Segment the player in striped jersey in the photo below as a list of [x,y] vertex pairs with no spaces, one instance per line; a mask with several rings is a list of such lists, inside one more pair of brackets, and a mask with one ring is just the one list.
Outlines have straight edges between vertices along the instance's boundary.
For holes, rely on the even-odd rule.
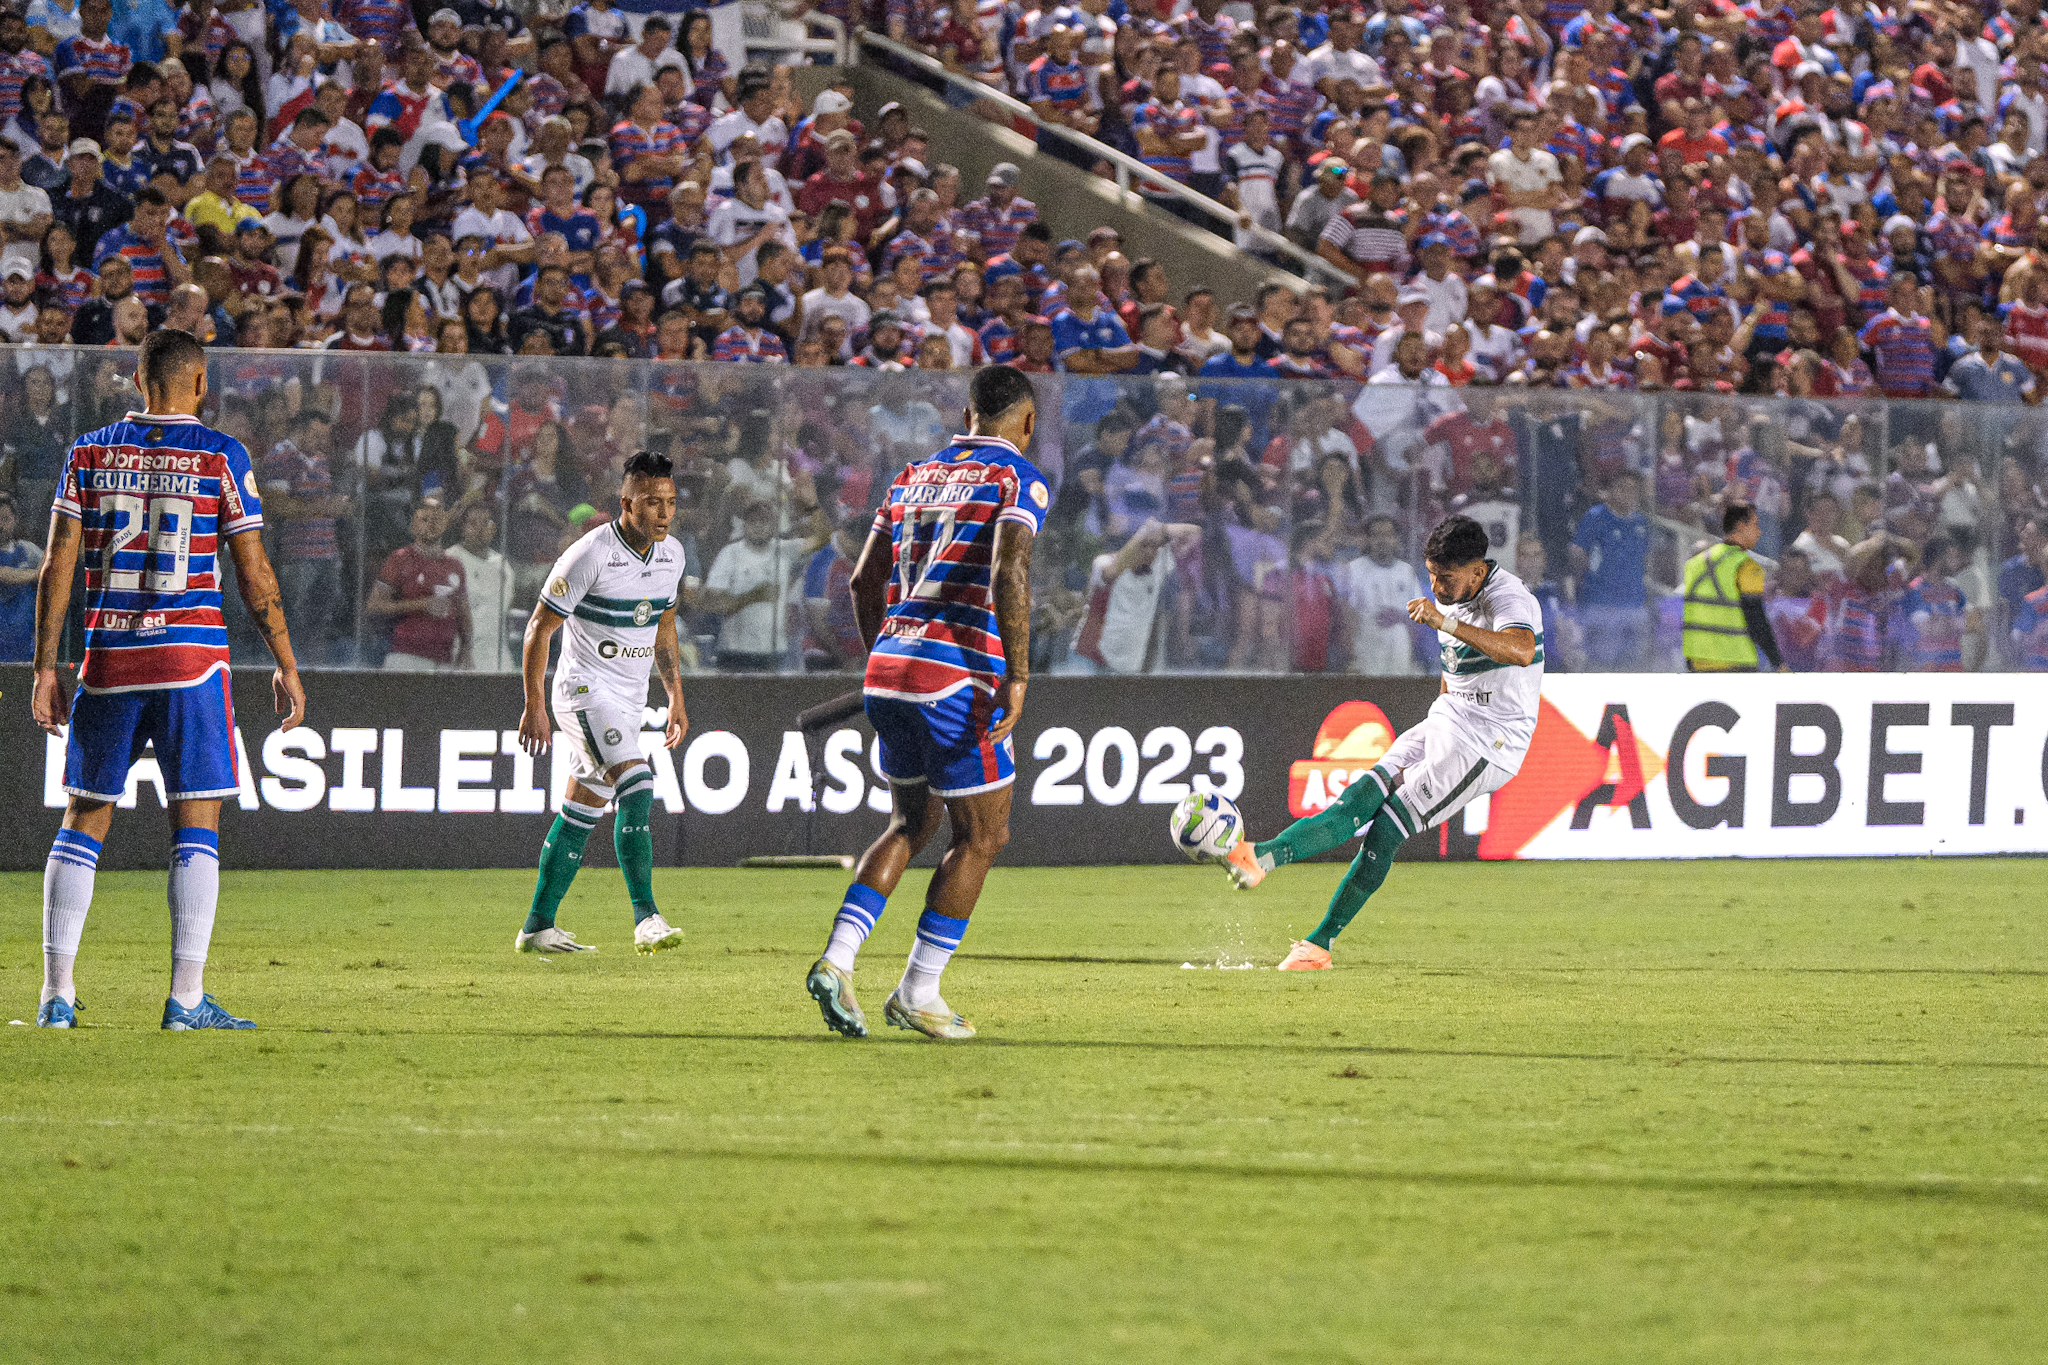
[[[675,622],[685,560],[680,544],[667,536],[677,503],[669,457],[642,450],[625,464],[618,516],[583,536],[557,559],[525,632],[522,660],[525,699],[519,729],[524,750],[536,757],[548,750],[556,727],[570,747],[571,782],[541,852],[536,886],[525,925],[515,938],[516,951],[545,953],[592,951],[554,923],[557,908],[577,873],[587,838],[609,803],[617,802],[613,841],[634,914],[636,951],[650,954],[679,945],[682,935],[661,916],[653,899],[651,816],[653,774],[639,747],[650,666],[659,671],[670,707],[662,743],[674,750],[688,730]],[[564,640],[551,694],[545,683],[550,641],[559,628]]]
[[1519,771],[1534,734],[1543,668],[1540,607],[1524,583],[1486,558],[1489,542],[1485,529],[1471,518],[1453,514],[1433,529],[1424,548],[1434,600],[1420,597],[1406,604],[1410,620],[1437,630],[1442,639],[1443,689],[1424,721],[1397,739],[1374,768],[1346,788],[1334,806],[1294,823],[1266,843],[1239,842],[1226,857],[1226,871],[1241,890],[1255,887],[1276,867],[1313,857],[1362,834],[1365,841],[1318,927],[1279,963],[1281,971],[1329,969],[1332,943],[1384,881],[1400,844],[1412,835],[1444,823],[1470,802],[1502,787]]
[[[276,658],[273,699],[287,731],[299,723],[306,709],[276,579],[263,549],[261,509],[248,453],[239,442],[197,421],[208,391],[205,352],[189,333],[165,328],[143,343],[134,381],[145,397],[144,410],[80,437],[68,453],[59,484],[37,596],[32,712],[43,730],[66,738],[64,787],[71,798],[46,866],[43,900],[45,975],[37,1026],[70,1029],[77,1019],[74,965],[92,896],[96,862],[135,761],[153,744],[175,833],[169,883],[174,972],[161,1027],[172,1030],[254,1027],[228,1014],[204,991],[203,973],[218,901],[220,798],[240,790],[217,555],[226,539],[242,599]],[[65,696],[56,663],[75,574],[84,562],[86,651],[76,696]]]
[[943,1039],[969,1039],[975,1030],[939,996],[940,976],[963,935],[989,868],[1007,839],[1014,766],[1011,735],[1023,708],[1028,668],[1031,547],[1052,497],[1045,479],[1024,456],[1036,425],[1031,380],[1013,368],[992,365],[975,373],[965,418],[970,433],[897,475],[877,516],[853,576],[854,611],[870,653],[865,680],[866,710],[880,741],[880,767],[891,783],[895,807],[887,830],[865,853],[835,919],[828,946],[806,977],[828,1027],[848,1037],[866,1037],[866,1021],[851,988],[856,955],[907,866],[946,820],[954,837],[930,883],[906,971],[883,1011],[887,1023]]

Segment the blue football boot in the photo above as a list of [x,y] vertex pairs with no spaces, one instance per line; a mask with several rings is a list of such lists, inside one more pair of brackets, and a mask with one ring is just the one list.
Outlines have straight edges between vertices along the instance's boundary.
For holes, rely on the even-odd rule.
[[76,1012],[80,1005],[75,1001],[67,1002],[60,996],[54,996],[40,1007],[35,1021],[38,1028],[71,1029],[77,1026]]
[[210,1029],[252,1030],[257,1026],[252,1021],[233,1016],[223,1009],[211,995],[207,993],[198,1007],[188,1010],[181,1006],[173,999],[167,999],[161,1026],[164,1030],[179,1031]]

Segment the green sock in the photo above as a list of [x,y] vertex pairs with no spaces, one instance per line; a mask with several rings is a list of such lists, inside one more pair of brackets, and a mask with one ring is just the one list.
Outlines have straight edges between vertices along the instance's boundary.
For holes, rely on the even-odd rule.
[[1334,804],[1318,814],[1295,821],[1274,838],[1254,845],[1254,853],[1277,867],[1315,857],[1352,839],[1371,822],[1386,799],[1391,786],[1390,775],[1378,766],[1351,783]]
[[536,884],[524,932],[535,933],[554,925],[556,912],[578,871],[587,839],[602,811],[565,801],[543,845]]
[[1394,860],[1394,854],[1404,837],[1391,818],[1375,821],[1344,880],[1333,895],[1323,920],[1308,937],[1308,941],[1328,950],[1335,939],[1382,884]]
[[652,889],[653,851],[651,835],[652,774],[644,767],[638,767],[621,785],[617,792],[614,837],[618,862],[625,879],[636,925],[657,912]]

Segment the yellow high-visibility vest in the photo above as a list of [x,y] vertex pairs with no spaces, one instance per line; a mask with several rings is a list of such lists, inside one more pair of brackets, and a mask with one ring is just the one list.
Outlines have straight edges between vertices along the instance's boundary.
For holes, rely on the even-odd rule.
[[1741,568],[1752,561],[1748,551],[1725,540],[1692,557],[1685,565],[1684,576],[1682,649],[1687,661],[1721,670],[1757,667],[1759,654],[1744,621],[1737,579]]

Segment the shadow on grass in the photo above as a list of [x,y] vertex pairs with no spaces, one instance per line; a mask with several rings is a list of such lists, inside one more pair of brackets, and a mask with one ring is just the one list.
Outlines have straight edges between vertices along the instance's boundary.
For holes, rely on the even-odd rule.
[[1988,1182],[1942,1177],[1856,1180],[1826,1177],[1486,1171],[1368,1168],[1217,1161],[1157,1162],[1052,1158],[1014,1154],[788,1151],[717,1148],[650,1148],[646,1155],[715,1160],[767,1161],[901,1167],[926,1172],[936,1169],[1033,1171],[1066,1175],[1158,1175],[1329,1183],[1408,1184],[1442,1188],[1543,1189],[1815,1198],[1874,1203],[1933,1202],[2030,1212],[2048,1212],[2048,1185]]
[[[961,1048],[1096,1051],[1140,1051],[1198,1054],[1289,1054],[1325,1058],[1391,1057],[1613,1063],[1661,1066],[1709,1065],[1908,1068],[1971,1070],[2048,1071],[2048,1060],[1943,1059],[1719,1055],[1680,1053],[1597,1053],[1322,1044],[1273,1041],[1239,1042],[1192,1042],[1161,1040],[1003,1038],[983,1034]],[[374,1037],[458,1037],[572,1041],[612,1040],[828,1046],[859,1046],[857,1042],[828,1034],[734,1033],[621,1029],[548,1030],[321,1028],[271,1028],[272,1033]],[[872,1041],[919,1044],[925,1040],[913,1037],[895,1038],[878,1031]]]

